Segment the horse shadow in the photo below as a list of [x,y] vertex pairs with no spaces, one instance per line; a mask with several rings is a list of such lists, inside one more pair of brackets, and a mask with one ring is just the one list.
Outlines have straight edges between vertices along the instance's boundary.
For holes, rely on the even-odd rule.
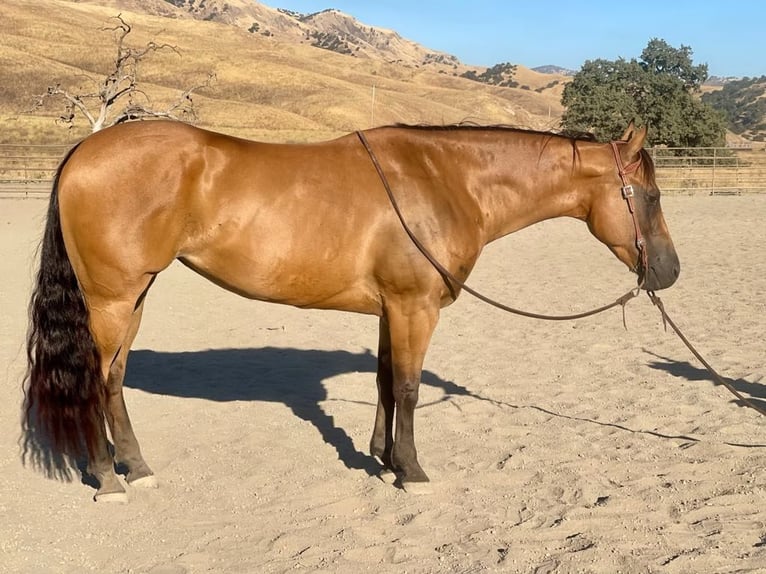
[[[351,373],[367,373],[374,390],[377,360],[370,350],[358,353],[341,350],[334,351],[265,347],[241,349],[232,348],[187,352],[160,352],[149,350],[133,350],[130,355],[124,386],[153,394],[189,398],[195,398],[218,402],[241,401],[258,401],[283,403],[299,418],[312,424],[326,443],[334,447],[340,460],[350,469],[363,470],[371,476],[378,475],[382,467],[369,453],[359,451],[346,431],[335,424],[334,418],[326,413],[320,404],[329,398],[323,382],[331,377]],[[424,369],[421,383],[443,390],[442,402],[454,396],[475,396],[469,390]],[[370,430],[374,419],[375,404],[370,402]]]
[[[688,381],[707,381],[716,386],[720,385],[707,369],[694,366],[688,362],[675,360],[644,349],[644,352],[656,358],[647,362],[647,366],[652,369],[664,371],[680,379]],[[748,397],[748,400],[760,407],[766,409],[766,385],[757,384],[743,379],[733,379],[721,376],[724,380],[740,393]],[[735,398],[731,401],[740,406],[745,406],[740,400]]]
[[[352,439],[321,406],[329,398],[323,381],[342,374],[365,373],[374,389],[377,360],[370,350],[358,353],[341,350],[332,351],[269,347],[240,349],[234,348],[184,352],[161,352],[149,350],[135,350],[131,352],[124,386],[153,394],[206,400],[215,402],[258,401],[281,403],[288,407],[297,417],[312,424],[326,443],[335,449],[339,458],[347,468],[361,470],[372,476],[378,475],[382,467],[371,455],[356,448]],[[683,436],[670,436],[650,431],[635,430],[614,424],[582,419],[533,405],[516,405],[487,398],[451,381],[447,381],[430,371],[423,370],[421,383],[442,390],[441,402],[457,397],[467,397],[514,409],[526,408],[541,411],[558,418],[584,420],[595,424],[611,426],[629,432],[640,432],[666,439],[697,440]],[[680,379],[691,381],[709,381],[716,384],[708,372],[687,362],[678,361],[644,350],[656,359],[646,362],[649,368],[665,371]],[[766,407],[766,387],[742,379],[726,381],[760,406]],[[376,404],[370,402],[370,430]],[[419,405],[418,409],[430,407],[431,403]]]

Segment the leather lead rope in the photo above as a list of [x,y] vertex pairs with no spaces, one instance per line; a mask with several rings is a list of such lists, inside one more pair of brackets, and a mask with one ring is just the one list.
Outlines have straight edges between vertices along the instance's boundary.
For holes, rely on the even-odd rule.
[[737,398],[741,404],[750,408],[756,411],[762,415],[766,416],[766,410],[745,397],[735,389],[733,385],[718,374],[713,368],[694,347],[668,315],[664,307],[662,300],[652,291],[647,291],[648,296],[652,302],[659,310],[665,325],[670,325],[673,330],[692,353],[702,364],[712,376],[715,382],[723,386]]
[[[569,315],[545,315],[516,309],[496,301],[472,289],[446,269],[430,252],[407,225],[386,177],[370,145],[362,131],[356,133],[367,152],[382,182],[392,206],[406,233],[420,251],[446,281],[455,299],[457,295],[454,291],[454,284],[487,304],[510,313],[530,318],[555,321],[573,320],[590,316],[606,311],[619,305],[623,311],[623,322],[625,326],[625,305],[632,299],[639,295],[643,282],[637,287],[629,291],[610,304],[585,312]],[[647,291],[650,300],[660,311],[664,324],[670,326],[696,358],[700,361],[711,374],[716,382],[728,390],[744,405],[766,416],[766,410],[745,397],[734,388],[732,384],[721,377],[693,346],[668,315],[660,298],[652,291]],[[624,167],[618,148],[618,142],[611,142],[620,177],[623,183],[622,193],[627,202],[634,223],[636,235],[636,245],[639,250],[645,278],[648,271],[646,245],[637,222],[633,200],[633,188],[627,182],[626,175],[636,170],[640,164],[640,159]]]
[[536,319],[554,321],[565,321],[588,317],[619,306],[623,308],[623,322],[625,326],[625,305],[640,294],[641,285],[627,292],[611,303],[588,311],[569,315],[549,315],[535,313],[514,308],[494,300],[471,288],[453,274],[440,263],[417,237],[408,225],[401,211],[382,168],[367,139],[362,131],[356,131],[357,135],[369,156],[383,185],[394,210],[404,230],[418,249],[431,264],[442,276],[449,287],[454,299],[457,295],[454,290],[454,285],[469,293],[478,299],[492,306],[507,312],[521,316]]
[[[699,360],[711,375],[716,383],[724,387],[738,399],[742,405],[749,407],[766,417],[766,410],[745,397],[734,388],[732,384],[719,375],[694,347],[668,315],[660,298],[652,291],[647,291],[649,298],[658,309],[662,317],[665,328],[669,325],[695,357]],[[641,253],[641,257],[645,277],[648,267],[646,245],[636,219],[633,201],[634,192],[632,186],[627,183],[626,175],[635,171],[640,164],[640,159],[626,166],[623,165],[618,146],[622,142],[611,142],[613,151],[618,168],[618,172],[623,183],[622,193],[628,204],[634,222],[636,238],[636,245]]]

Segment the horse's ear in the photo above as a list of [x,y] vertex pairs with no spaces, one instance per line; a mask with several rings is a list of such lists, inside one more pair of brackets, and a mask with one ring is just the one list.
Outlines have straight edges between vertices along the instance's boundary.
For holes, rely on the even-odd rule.
[[636,157],[643,147],[647,134],[647,126],[645,125],[640,128],[636,129],[631,121],[631,126],[633,129],[629,137],[626,141],[625,149],[627,157]]
[[630,140],[633,135],[635,131],[635,127],[634,120],[631,120],[628,126],[623,134],[620,140],[626,142]]

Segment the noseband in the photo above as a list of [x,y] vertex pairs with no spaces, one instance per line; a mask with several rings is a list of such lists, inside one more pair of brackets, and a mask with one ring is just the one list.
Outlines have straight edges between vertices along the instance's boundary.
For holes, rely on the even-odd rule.
[[618,142],[612,141],[611,146],[615,159],[622,184],[621,191],[622,197],[626,200],[628,207],[634,226],[636,239],[635,244],[637,248],[639,256],[636,265],[636,273],[640,264],[643,275],[641,278],[641,287],[645,283],[649,269],[648,264],[648,255],[645,241],[638,222],[633,199],[635,195],[634,188],[627,181],[627,175],[635,172],[641,164],[642,160],[641,156],[635,161],[626,166],[623,163],[618,147],[626,142]]

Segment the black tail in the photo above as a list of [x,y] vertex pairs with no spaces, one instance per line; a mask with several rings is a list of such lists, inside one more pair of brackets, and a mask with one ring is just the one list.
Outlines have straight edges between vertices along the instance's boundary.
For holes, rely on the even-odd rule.
[[69,478],[68,462],[94,452],[103,421],[104,382],[101,375],[100,357],[89,327],[89,314],[64,245],[59,211],[58,190],[61,171],[73,152],[74,147],[61,164],[54,179],[40,254],[40,265],[30,304],[30,325],[27,337],[28,370],[25,381],[25,400],[22,425],[23,463],[28,461],[51,476]]

